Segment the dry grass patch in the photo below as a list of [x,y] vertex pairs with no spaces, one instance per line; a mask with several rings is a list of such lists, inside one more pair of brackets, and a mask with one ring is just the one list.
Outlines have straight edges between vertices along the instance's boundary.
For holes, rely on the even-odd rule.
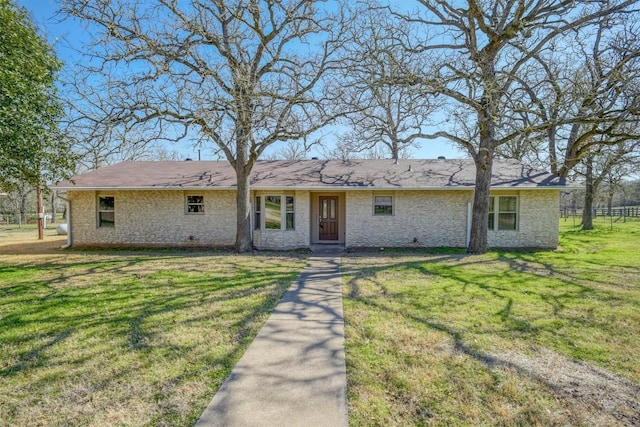
[[37,242],[30,231],[21,239],[6,231],[0,234],[0,393],[0,419],[3,425],[192,425],[304,265],[304,256],[286,255],[239,256],[223,253],[172,251],[63,251],[56,249],[64,239],[48,235],[44,242]]

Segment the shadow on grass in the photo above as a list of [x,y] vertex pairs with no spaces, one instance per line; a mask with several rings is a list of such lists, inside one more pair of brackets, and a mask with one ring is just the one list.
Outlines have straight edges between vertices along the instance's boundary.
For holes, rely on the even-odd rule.
[[[163,360],[160,371],[168,364],[176,363],[161,388],[174,390],[187,381],[197,379],[208,384],[205,401],[224,380],[259,328],[296,276],[298,271],[260,261],[250,266],[231,256],[207,265],[210,253],[163,251],[143,252],[100,251],[88,260],[53,261],[42,264],[29,263],[17,266],[0,265],[0,340],[6,353],[0,357],[0,377],[4,383],[19,384],[31,393],[50,388],[54,382],[68,380],[65,371],[84,372],[82,379],[92,383],[89,392],[93,393],[142,374],[148,377],[156,360]],[[205,336],[195,342],[181,338],[180,333],[200,330]],[[153,418],[159,421],[165,412],[169,418],[176,416],[169,404],[161,406]],[[92,372],[92,365],[111,359],[115,365]],[[204,258],[196,269],[191,269],[188,259]],[[194,422],[202,408],[198,406],[188,419]],[[151,271],[144,272],[146,263],[151,261],[156,264]],[[299,254],[292,254],[289,262],[304,258]],[[216,262],[224,263],[225,272],[220,272]],[[21,383],[21,378],[31,378],[29,384]],[[156,399],[173,398],[164,394]],[[213,337],[207,347],[207,335]],[[53,373],[40,376],[39,371]]]
[[[543,263],[536,259],[536,252],[495,252],[485,257],[458,255],[430,255],[419,261],[391,262],[379,266],[360,268],[343,268],[343,274],[354,277],[349,281],[349,299],[412,321],[446,334],[452,339],[456,349],[488,365],[497,363],[492,356],[469,344],[474,336],[498,336],[504,339],[517,339],[531,346],[550,345],[569,356],[599,362],[614,358],[613,350],[604,349],[592,337],[580,335],[595,330],[614,336],[620,334],[615,325],[615,317],[622,312],[636,313],[640,305],[637,286],[633,295],[612,288],[613,283],[606,280],[593,279],[588,283],[579,277],[581,273],[565,268],[557,268],[550,263]],[[404,287],[401,279],[390,286],[387,279],[379,279],[379,275],[390,272],[400,275],[423,276],[415,287]],[[365,280],[366,286],[379,291],[361,292],[359,280]],[[594,315],[595,310],[606,313],[600,316]]]
[[[548,252],[499,251],[482,256],[430,255],[418,261],[391,258],[373,266],[344,266],[343,273],[349,277],[346,297],[355,310],[366,307],[373,313],[380,313],[387,322],[415,324],[417,331],[425,329],[439,332],[450,340],[452,348],[489,369],[505,368],[543,385],[565,399],[580,402],[627,425],[639,423],[640,391],[638,384],[574,359],[592,361],[634,380],[636,357],[633,343],[637,340],[640,325],[632,320],[639,307],[640,288],[636,282],[633,294],[623,287],[617,289],[606,277],[583,280],[580,268],[560,267],[546,261]],[[376,348],[377,354],[401,353],[403,348]],[[502,348],[507,341],[534,354],[530,355],[511,350],[511,343]],[[345,305],[346,320],[349,327],[349,308]],[[600,340],[599,336],[608,337],[606,345]],[[570,356],[563,359],[558,353]],[[368,335],[377,333],[369,329]]]

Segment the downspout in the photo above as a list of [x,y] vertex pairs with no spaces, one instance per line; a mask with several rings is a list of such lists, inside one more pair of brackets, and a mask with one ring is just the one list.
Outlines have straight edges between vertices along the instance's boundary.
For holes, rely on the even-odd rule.
[[254,240],[255,226],[254,224],[255,220],[255,204],[254,202],[256,197],[254,192],[252,196],[250,190],[250,224],[251,234],[250,232],[251,237],[250,242],[251,240],[251,246],[252,250],[255,250]]
[[473,206],[471,201],[470,200],[467,204],[467,217],[466,238],[466,248],[468,248],[470,243],[471,229],[472,218],[473,210]]
[[72,229],[71,206],[71,200],[65,197],[58,195],[59,198],[65,201],[66,207],[66,212],[67,234],[67,244],[62,246],[62,249],[66,249],[72,247],[73,242],[72,235]]

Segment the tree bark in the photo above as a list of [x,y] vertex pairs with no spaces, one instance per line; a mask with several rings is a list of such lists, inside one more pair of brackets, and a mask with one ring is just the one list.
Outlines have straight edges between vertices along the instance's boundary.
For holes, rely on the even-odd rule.
[[51,224],[55,224],[56,222],[57,209],[56,208],[57,191],[52,191],[51,194]]
[[43,241],[44,233],[44,229],[43,206],[42,191],[41,184],[42,183],[38,182],[36,190],[37,196],[37,215],[38,239]]
[[485,103],[485,109],[479,116],[480,139],[478,151],[473,155],[476,171],[474,198],[470,239],[469,245],[467,249],[467,253],[480,254],[485,253],[488,249],[488,224],[490,192],[493,162],[495,154],[495,124],[493,120],[492,109],[492,102],[487,99]]
[[399,147],[397,142],[396,141],[392,141],[392,143],[390,146],[390,148],[392,160],[399,160]]
[[479,142],[477,151],[473,155],[476,171],[474,199],[470,240],[467,253],[482,254],[488,250],[488,224],[490,192],[493,162],[495,156],[496,138],[496,107],[499,101],[499,91],[497,87],[495,63],[496,52],[490,45],[480,53],[484,56],[482,63],[484,86],[484,95],[480,102],[478,113]]
[[27,206],[28,196],[31,191],[26,191],[25,188],[26,184],[24,182],[20,191],[18,211],[19,211],[18,219],[20,226],[27,224]]
[[252,252],[252,242],[250,217],[251,213],[250,202],[250,175],[251,169],[247,170],[242,167],[238,167],[236,171],[237,185],[237,230],[235,246],[235,251],[239,253]]
[[586,168],[585,177],[585,192],[584,205],[582,219],[582,230],[593,230],[593,204],[595,188],[594,184],[593,167],[593,159],[590,157],[584,159]]
[[476,168],[476,174],[474,198],[471,229],[469,245],[467,249],[467,253],[478,254],[485,253],[488,249],[488,223],[490,191],[493,161],[494,154],[487,149],[482,150],[474,156],[474,161]]

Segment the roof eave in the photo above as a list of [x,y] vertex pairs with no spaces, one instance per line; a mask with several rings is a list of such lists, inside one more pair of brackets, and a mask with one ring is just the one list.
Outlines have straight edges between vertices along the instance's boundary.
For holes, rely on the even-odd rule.
[[[462,186],[435,186],[413,187],[346,186],[268,186],[252,185],[251,190],[268,191],[290,191],[294,190],[303,191],[356,191],[360,190],[399,191],[465,191],[474,190],[474,185]],[[192,191],[205,190],[236,190],[237,186],[144,186],[128,187],[106,186],[52,186],[53,189],[64,191],[131,191],[174,190]],[[499,190],[566,190],[583,189],[585,186],[575,185],[551,185],[529,186],[509,186],[493,185],[490,189]]]

